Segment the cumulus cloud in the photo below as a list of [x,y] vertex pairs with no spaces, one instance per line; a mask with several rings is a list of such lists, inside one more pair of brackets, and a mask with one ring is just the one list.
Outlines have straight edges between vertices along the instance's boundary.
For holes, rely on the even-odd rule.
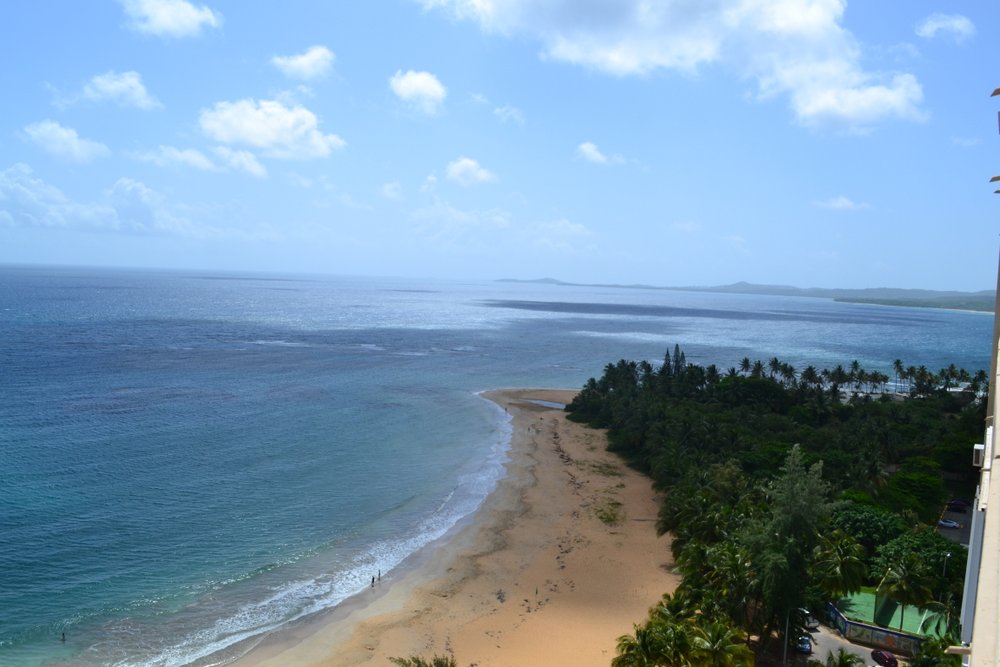
[[84,87],[82,97],[92,102],[110,101],[126,107],[133,107],[144,110],[150,110],[161,106],[158,100],[149,94],[142,81],[141,75],[134,71],[119,73],[112,70],[93,77]]
[[184,166],[206,171],[218,171],[219,169],[209,158],[196,149],[181,149],[171,146],[160,145],[157,150],[144,152],[136,155],[138,159],[161,166]]
[[918,36],[929,39],[936,37],[939,32],[951,34],[956,41],[961,42],[975,34],[976,30],[971,20],[961,14],[953,14],[933,13],[918,24],[915,31]]
[[541,221],[518,221],[506,210],[497,208],[487,209],[463,209],[436,198],[432,204],[415,210],[410,215],[418,223],[416,230],[423,238],[431,242],[436,250],[448,252],[495,254],[511,247],[530,248],[549,255],[554,253],[573,256],[587,253],[593,249],[592,233],[587,227],[564,218]]
[[726,67],[755,84],[760,99],[786,95],[797,120],[802,124],[862,127],[887,119],[922,120],[923,91],[915,76],[906,72],[871,72],[862,65],[862,51],[853,35],[841,25],[847,0],[734,0],[730,2],[690,2],[686,0],[595,2],[581,4],[575,0],[553,0],[543,3],[526,0],[418,0],[427,9],[441,9],[460,19],[476,21],[484,31],[508,35],[527,34],[543,43],[543,57],[586,67],[618,76],[646,75],[659,70],[692,73],[707,65]]
[[105,227],[114,215],[113,208],[106,204],[80,204],[69,199],[62,191],[41,179],[37,178],[29,166],[19,163],[0,171],[0,214],[9,226],[66,228],[71,227],[94,228]]
[[320,77],[328,73],[335,59],[335,54],[325,46],[316,45],[311,47],[301,54],[290,56],[274,56],[270,62],[289,78],[308,80]]
[[198,238],[274,238],[272,231],[248,232],[239,229],[214,227],[195,223],[183,215],[161,194],[139,181],[131,178],[120,178],[94,202],[78,202],[71,199],[58,188],[37,177],[28,165],[16,164],[0,172],[0,224],[11,226],[69,229],[97,232],[180,236]]
[[623,162],[623,158],[618,155],[609,156],[604,153],[593,143],[588,141],[578,145],[576,151],[578,156],[586,160],[595,164],[606,164],[619,163]]
[[519,125],[523,125],[525,121],[524,117],[521,111],[516,107],[508,105],[504,105],[493,110],[493,114],[503,123],[511,122]]
[[213,153],[221,159],[228,167],[237,171],[242,171],[258,178],[263,178],[267,176],[267,172],[264,166],[259,162],[254,154],[248,151],[242,150],[236,150],[223,146],[218,146],[213,149]]
[[0,172],[0,201],[13,224],[21,226],[83,229],[139,233],[165,232],[191,235],[194,230],[188,221],[169,212],[162,197],[139,181],[126,178],[119,179],[105,194],[102,202],[80,203],[73,201],[57,188],[36,177],[27,165],[17,164]]
[[841,195],[827,200],[815,202],[815,205],[822,208],[826,208],[834,210],[860,210],[869,208],[869,204],[861,202],[856,202],[845,196]]
[[398,200],[402,199],[402,187],[400,183],[396,181],[382,184],[380,191],[381,197],[391,200]]
[[594,163],[603,164],[608,163],[608,158],[598,149],[596,145],[590,142],[584,142],[577,146],[577,154],[587,160]]
[[402,100],[429,115],[438,112],[447,95],[447,91],[444,85],[430,72],[409,70],[405,73],[399,70],[389,80],[390,87],[394,94]]
[[480,165],[476,160],[463,156],[449,163],[446,170],[447,177],[463,186],[467,186],[494,181],[496,178],[494,174]]
[[217,102],[212,109],[202,109],[199,120],[202,131],[216,141],[226,144],[243,144],[261,150],[269,157],[292,159],[308,159],[328,156],[332,150],[342,148],[346,143],[336,134],[324,134],[318,130],[318,119],[311,111],[301,106],[287,107],[276,100],[261,100],[246,99],[233,102]]
[[468,253],[473,252],[487,252],[495,250],[500,234],[505,234],[511,227],[510,213],[501,209],[490,209],[482,210],[458,208],[444,201],[437,200],[432,204],[413,211],[410,216],[419,224],[416,228],[417,233],[432,243],[435,249],[450,252]]
[[222,146],[214,147],[212,152],[221,162],[223,166],[215,162],[200,151],[193,149],[181,149],[171,146],[160,145],[157,150],[133,154],[137,159],[155,164],[162,167],[179,166],[192,168],[204,171],[219,172],[228,170],[241,171],[260,178],[266,177],[267,171],[250,151],[235,150]]
[[129,27],[138,32],[169,37],[183,37],[194,36],[200,33],[203,26],[216,28],[222,26],[222,15],[204,5],[196,6],[185,0],[119,0],[130,21]]
[[79,137],[74,129],[62,126],[57,122],[48,119],[28,125],[24,129],[24,133],[30,141],[49,153],[58,157],[72,161],[84,163],[110,154],[110,150],[102,143]]
[[130,178],[122,177],[106,193],[106,197],[115,212],[109,222],[111,227],[118,231],[138,233],[156,233],[187,236],[202,236],[202,230],[197,229],[189,220],[172,212],[167,205],[164,197],[141,182]]
[[550,251],[556,251],[572,254],[581,251],[580,242],[591,236],[591,231],[584,225],[572,222],[564,218],[542,222],[529,232],[532,237],[532,245]]

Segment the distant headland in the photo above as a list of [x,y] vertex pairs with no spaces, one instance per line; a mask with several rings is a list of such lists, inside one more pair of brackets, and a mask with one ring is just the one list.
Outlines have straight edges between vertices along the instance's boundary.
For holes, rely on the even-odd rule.
[[943,291],[916,289],[888,288],[843,289],[833,288],[803,288],[781,285],[764,285],[740,282],[727,285],[674,287],[637,284],[594,284],[566,282],[551,278],[542,278],[533,280],[501,279],[500,282],[549,284],[553,285],[682,291],[808,297],[829,299],[840,302],[977,311],[982,312],[994,312],[995,293],[992,289],[975,292]]

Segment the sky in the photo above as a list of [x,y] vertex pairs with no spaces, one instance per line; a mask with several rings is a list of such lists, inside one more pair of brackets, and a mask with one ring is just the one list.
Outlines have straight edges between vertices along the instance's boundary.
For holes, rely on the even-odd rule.
[[556,278],[570,282],[702,286],[744,281],[805,287],[899,287],[974,291],[996,286],[1000,198],[989,178],[1000,173],[999,98],[989,96],[1000,84],[1000,3],[977,0],[938,2],[916,0],[382,0],[360,2],[233,0],[39,0],[4,4],[0,47],[0,263],[99,266],[463,279]]

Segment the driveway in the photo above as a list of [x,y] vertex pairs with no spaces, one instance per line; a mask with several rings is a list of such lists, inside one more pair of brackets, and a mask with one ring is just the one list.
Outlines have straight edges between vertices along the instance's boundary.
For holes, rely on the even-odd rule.
[[[812,632],[813,644],[813,653],[809,656],[796,653],[790,653],[789,663],[803,667],[810,658],[825,663],[827,656],[831,653],[835,654],[841,648],[860,657],[863,665],[872,665],[871,654],[871,649],[864,646],[853,644],[840,636],[836,630],[821,624],[818,630]],[[791,656],[794,656],[794,662]]]

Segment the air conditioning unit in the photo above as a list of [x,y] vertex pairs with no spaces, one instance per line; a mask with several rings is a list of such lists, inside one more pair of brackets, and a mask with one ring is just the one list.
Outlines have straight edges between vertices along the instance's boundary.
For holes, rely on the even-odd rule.
[[985,451],[985,444],[977,443],[974,444],[973,459],[973,466],[981,468],[983,467]]

